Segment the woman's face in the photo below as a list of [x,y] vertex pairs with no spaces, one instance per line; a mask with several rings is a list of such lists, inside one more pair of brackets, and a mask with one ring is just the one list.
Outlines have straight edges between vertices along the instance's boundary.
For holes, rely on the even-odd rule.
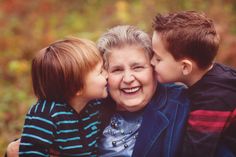
[[153,73],[153,69],[150,63],[150,59],[143,49],[135,46],[125,46],[127,47],[113,49],[109,55],[108,60],[108,79],[109,91],[112,97],[117,104],[117,109],[120,110],[137,111],[145,107],[150,100],[155,91],[156,87],[156,81]]

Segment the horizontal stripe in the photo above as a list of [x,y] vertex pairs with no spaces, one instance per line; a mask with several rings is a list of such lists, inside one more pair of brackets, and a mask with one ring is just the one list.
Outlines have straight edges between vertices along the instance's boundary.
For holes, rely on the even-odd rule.
[[59,139],[55,139],[55,141],[60,142],[66,142],[76,140],[80,140],[80,137],[73,137],[73,138]]
[[61,107],[65,107],[67,105],[65,104],[55,104],[56,106]]
[[91,114],[90,115],[91,117],[96,115],[99,114],[99,111],[97,111]]
[[203,116],[210,117],[215,116],[222,117],[226,117],[232,112],[228,111],[216,111],[202,110],[196,110],[194,111],[193,111],[189,114],[192,116]]
[[44,118],[33,116],[26,116],[26,119],[33,120],[38,120],[49,124],[54,126],[55,127],[56,127],[54,123],[51,121]]
[[94,125],[99,124],[102,122],[94,121],[96,122],[91,123],[85,127],[84,126],[84,130],[86,130]]
[[87,145],[90,147],[96,144],[98,142],[95,140]]
[[96,130],[97,128],[97,126],[92,126],[91,128],[92,130]]
[[75,149],[79,148],[83,148],[83,146],[81,145],[75,145],[77,146],[72,146],[60,147],[60,149],[64,150]]
[[29,151],[25,152],[19,152],[19,155],[25,155],[23,154],[28,155],[33,154],[31,155],[35,154],[33,155],[39,155],[47,157],[49,155],[45,154],[41,153],[42,152],[34,151]]
[[20,143],[20,145],[25,146],[32,146],[32,143]]
[[78,129],[74,129],[70,130],[60,130],[55,133],[59,134],[66,133],[78,132],[80,130]]
[[89,154],[89,157],[91,157],[90,154],[91,156],[91,152],[84,152],[86,153],[74,154],[70,154],[67,156],[79,156],[77,157],[84,156],[88,156]]
[[56,113],[55,113],[51,116],[54,117],[61,115],[72,115],[74,113],[68,112],[58,112]]
[[227,127],[229,122],[228,122],[234,113],[229,111],[218,111],[200,110],[196,110],[191,112],[188,121],[189,129],[191,130],[200,132],[205,133],[219,133],[226,127]]
[[83,118],[82,121],[85,121],[90,119],[90,117],[85,117],[87,118]]
[[49,144],[52,144],[52,142],[48,140],[44,139],[41,137],[35,135],[29,134],[22,134],[23,137],[28,137],[32,138],[45,142]]
[[223,122],[216,122],[218,121],[214,122],[200,121],[195,121],[189,120],[189,124],[192,126],[200,126],[210,128],[211,127],[215,127],[220,128],[225,127],[223,126],[227,123]]
[[78,123],[78,120],[65,120],[67,121],[62,121],[56,122],[57,125],[64,124],[69,124]]
[[87,135],[86,134],[86,138],[89,138],[98,132],[98,130],[97,130],[95,131],[94,131],[91,133]]
[[24,128],[29,128],[38,130],[51,135],[53,134],[52,131],[50,131],[40,127],[31,125],[25,125]]

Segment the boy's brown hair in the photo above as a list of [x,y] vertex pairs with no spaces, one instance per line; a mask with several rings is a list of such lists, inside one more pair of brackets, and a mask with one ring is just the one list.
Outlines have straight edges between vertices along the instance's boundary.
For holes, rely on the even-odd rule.
[[39,51],[35,57],[32,62],[31,74],[32,74],[33,89],[36,96],[40,99],[45,99],[51,101],[68,102],[76,93],[84,88],[85,78],[89,71],[93,69],[99,61],[103,60],[102,59],[98,50],[93,42],[88,40],[70,37],[63,40],[57,41],[51,44],[47,47]]
[[212,63],[217,53],[219,46],[219,36],[216,31],[214,27],[213,21],[207,17],[204,13],[193,11],[181,11],[183,12],[172,13],[165,15],[158,14],[155,18],[153,24],[154,31],[159,35],[164,44],[166,49],[171,53],[176,60],[185,58],[189,58],[196,62],[199,68],[204,69],[209,67]]

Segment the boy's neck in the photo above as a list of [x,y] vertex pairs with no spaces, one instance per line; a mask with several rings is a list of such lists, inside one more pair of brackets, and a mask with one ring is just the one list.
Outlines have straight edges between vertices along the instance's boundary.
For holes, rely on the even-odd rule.
[[82,98],[78,96],[74,96],[69,102],[69,104],[72,108],[76,110],[77,113],[81,113],[79,112],[85,107],[88,102],[88,101],[83,98]]
[[192,73],[191,71],[191,75],[190,73],[187,79],[186,77],[185,84],[189,87],[190,87],[200,80],[208,71],[212,69],[213,65],[213,64],[211,65],[207,68],[203,70],[198,68],[198,67],[193,68]]

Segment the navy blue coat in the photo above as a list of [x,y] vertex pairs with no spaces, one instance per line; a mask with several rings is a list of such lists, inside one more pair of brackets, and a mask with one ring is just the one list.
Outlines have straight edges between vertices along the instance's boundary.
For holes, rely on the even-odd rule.
[[183,87],[174,85],[166,85],[158,84],[158,87],[153,98],[146,108],[143,116],[143,120],[140,128],[138,137],[136,141],[132,157],[176,157],[180,156],[183,136],[185,130],[185,126],[188,113],[189,109],[189,102],[185,94]]

